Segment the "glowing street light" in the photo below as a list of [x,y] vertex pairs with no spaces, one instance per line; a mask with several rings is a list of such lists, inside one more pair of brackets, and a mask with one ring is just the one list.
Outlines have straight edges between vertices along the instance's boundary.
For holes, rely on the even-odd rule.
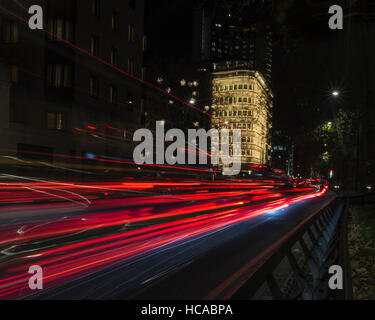
[[332,95],[336,97],[339,96],[339,92],[338,91],[334,91],[333,90]]

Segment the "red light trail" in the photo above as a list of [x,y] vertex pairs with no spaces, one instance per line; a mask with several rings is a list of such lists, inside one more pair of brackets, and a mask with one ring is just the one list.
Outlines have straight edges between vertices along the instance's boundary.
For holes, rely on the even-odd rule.
[[[109,200],[93,200],[88,210],[62,218],[53,218],[8,225],[0,227],[0,245],[5,253],[9,248],[39,243],[40,248],[17,253],[7,253],[12,259],[0,264],[1,276],[0,283],[0,298],[8,299],[25,297],[33,293],[28,288],[28,277],[24,266],[37,264],[43,266],[44,274],[44,287],[48,289],[109,267],[126,263],[155,251],[162,247],[173,245],[177,242],[208,233],[216,232],[222,229],[273,211],[285,208],[295,203],[322,196],[326,191],[325,187],[321,192],[310,193],[312,188],[300,189],[307,194],[298,194],[274,191],[278,184],[263,185],[258,183],[236,183],[232,182],[208,183],[174,181],[174,191],[182,190],[183,194],[172,196],[151,196]],[[100,184],[94,184],[90,187],[119,190],[125,188],[161,190],[172,187],[167,182],[131,182]],[[104,230],[125,225],[137,227],[107,235],[93,237],[83,234],[97,230]],[[5,186],[14,191],[25,186],[52,188],[58,187],[58,183],[9,183]],[[70,184],[71,188],[84,193],[87,198],[93,189],[88,186]],[[68,237],[80,233],[83,240],[64,243],[62,236]],[[43,244],[46,240],[54,245],[43,248]],[[56,210],[60,205],[52,204],[50,210]],[[224,187],[227,191],[216,191]],[[269,202],[262,203],[265,199]]]

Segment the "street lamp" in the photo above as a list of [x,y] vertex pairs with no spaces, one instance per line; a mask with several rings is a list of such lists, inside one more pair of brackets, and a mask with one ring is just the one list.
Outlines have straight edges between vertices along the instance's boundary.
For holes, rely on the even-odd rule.
[[336,97],[339,96],[339,92],[338,91],[334,91],[333,90],[332,95]]

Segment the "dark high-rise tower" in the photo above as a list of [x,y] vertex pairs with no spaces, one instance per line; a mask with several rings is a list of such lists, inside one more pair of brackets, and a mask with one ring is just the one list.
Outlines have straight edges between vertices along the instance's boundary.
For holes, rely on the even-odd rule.
[[272,76],[272,35],[268,21],[271,1],[247,0],[234,1],[230,0],[207,0],[198,4],[194,15],[195,19],[194,28],[194,53],[196,60],[202,63],[219,64],[229,62],[245,66],[249,69],[253,69],[261,72],[270,84]]

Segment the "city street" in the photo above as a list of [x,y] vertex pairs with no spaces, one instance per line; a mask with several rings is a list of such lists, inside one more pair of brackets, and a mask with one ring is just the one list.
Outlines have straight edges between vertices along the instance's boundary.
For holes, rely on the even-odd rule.
[[[84,184],[64,182],[30,181],[15,176],[12,180],[1,178],[0,254],[0,297],[6,299],[32,298],[43,299],[89,299],[94,298],[115,299],[132,298],[167,299],[182,298],[199,299],[220,294],[217,287],[236,271],[254,259],[258,259],[304,219],[330,202],[335,197],[325,189],[319,191],[313,186],[303,186],[287,189],[277,180],[250,180],[230,179],[214,182],[189,179],[167,179],[135,180],[130,178],[114,182]],[[40,292],[30,290],[28,268],[36,264],[43,268],[44,288]]]
[[[220,311],[241,300],[375,300],[375,117],[374,74],[375,0],[331,1],[325,0],[47,0],[0,0],[0,301],[27,300],[94,300],[127,302],[130,320],[152,315],[156,318],[204,314],[220,315]],[[245,319],[255,313],[245,305]],[[240,320],[240,314],[230,310],[233,319]],[[155,300],[162,301],[159,306],[148,302]]]

